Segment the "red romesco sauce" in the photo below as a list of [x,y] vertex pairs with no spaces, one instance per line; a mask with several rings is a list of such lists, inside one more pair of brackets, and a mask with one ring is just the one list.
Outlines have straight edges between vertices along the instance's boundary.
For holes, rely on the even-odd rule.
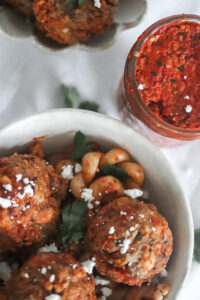
[[137,85],[141,98],[145,104],[156,117],[172,125],[186,129],[200,129],[200,23],[189,21],[176,21],[160,28],[156,31],[146,40],[139,53],[137,59],[135,73]]

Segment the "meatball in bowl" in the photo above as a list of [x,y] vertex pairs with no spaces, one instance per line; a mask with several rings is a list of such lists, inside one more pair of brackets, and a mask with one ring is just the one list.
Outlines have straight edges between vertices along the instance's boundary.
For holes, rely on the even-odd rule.
[[[159,150],[144,138],[130,128],[120,122],[96,113],[72,109],[61,109],[35,115],[16,122],[0,131],[0,178],[1,182],[0,197],[7,200],[8,207],[0,207],[0,226],[1,236],[6,242],[1,244],[3,251],[8,253],[3,259],[8,262],[12,275],[1,291],[9,299],[19,298],[18,289],[25,299],[49,299],[75,299],[83,294],[83,299],[129,300],[133,298],[153,300],[161,299],[174,300],[181,294],[181,290],[191,265],[193,250],[193,224],[189,205],[169,164]],[[13,255],[25,246],[34,248],[35,252],[24,259],[20,258],[17,270],[13,271]],[[55,234],[50,230],[44,234],[43,226],[48,227],[53,225],[54,230],[58,226]],[[41,137],[40,142],[43,152],[37,142],[33,148],[33,137]],[[22,211],[25,205],[30,205],[32,209]],[[22,198],[27,185],[30,185],[28,192]],[[29,171],[30,166],[35,169],[34,173]],[[56,275],[52,283],[49,278]],[[21,227],[25,223],[28,229]],[[32,186],[33,194],[29,192]],[[77,295],[74,288],[76,285]]]

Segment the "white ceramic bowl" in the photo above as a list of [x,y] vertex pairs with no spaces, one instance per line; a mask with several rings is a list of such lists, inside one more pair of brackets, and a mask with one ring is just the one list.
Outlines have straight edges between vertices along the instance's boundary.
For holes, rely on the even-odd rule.
[[157,148],[142,136],[120,122],[100,114],[87,111],[72,109],[60,109],[34,115],[16,122],[6,127],[0,131],[0,155],[5,155],[13,153],[15,151],[21,151],[27,148],[33,137],[46,136],[42,143],[46,153],[61,149],[71,143],[74,136],[75,131],[80,130],[93,140],[99,142],[106,149],[113,145],[118,145],[127,150],[132,156],[137,161],[144,167],[145,176],[144,189],[149,192],[150,201],[155,204],[161,214],[165,216],[173,233],[174,241],[174,250],[167,268],[168,272],[168,276],[166,280],[171,286],[171,291],[168,300],[176,300],[191,266],[193,251],[193,224],[190,207],[168,162],[158,148]]
[[102,50],[111,46],[115,41],[119,33],[124,30],[135,26],[140,22],[146,11],[147,4],[146,0],[119,0],[119,5],[117,10],[114,16],[114,22],[104,34],[94,37],[90,41],[86,43],[69,46],[60,45],[52,40],[46,38],[42,35],[38,35],[37,31],[35,31],[35,27],[33,23],[26,21],[21,15],[17,13],[9,7],[2,4],[0,0],[0,32],[4,33],[7,37],[12,39],[19,40],[25,40],[30,43],[40,48],[55,52],[56,51],[61,52],[65,52],[69,49],[73,48],[87,51],[91,51]]

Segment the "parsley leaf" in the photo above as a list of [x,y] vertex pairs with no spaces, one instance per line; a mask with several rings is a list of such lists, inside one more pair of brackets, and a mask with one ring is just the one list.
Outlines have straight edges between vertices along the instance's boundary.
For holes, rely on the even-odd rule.
[[62,84],[61,86],[61,90],[63,94],[64,98],[65,106],[68,108],[77,108],[78,106],[79,101],[80,97],[80,96],[76,88],[71,86],[72,87],[68,87]]
[[88,152],[92,151],[92,144],[86,141],[86,137],[82,132],[78,131],[75,136],[73,145],[73,149],[71,157],[72,160],[76,160],[82,158],[84,154],[88,153]]
[[73,242],[75,242],[79,240],[84,236],[83,232],[85,228],[87,225],[87,203],[83,201],[81,201],[75,200],[73,203],[68,205],[63,209],[62,214],[62,221],[63,223],[61,227],[61,233],[62,241],[64,245],[67,245]]
[[196,229],[194,235],[195,235],[195,239],[194,252],[194,257],[196,261],[200,262],[200,229]]
[[126,171],[121,168],[115,166],[111,164],[108,163],[104,165],[100,168],[100,174],[105,175],[111,175],[117,178],[121,181],[125,181],[128,177],[128,175]]
[[88,110],[96,112],[98,112],[99,108],[99,105],[98,104],[93,102],[86,101],[81,103],[80,102],[79,108],[81,109]]

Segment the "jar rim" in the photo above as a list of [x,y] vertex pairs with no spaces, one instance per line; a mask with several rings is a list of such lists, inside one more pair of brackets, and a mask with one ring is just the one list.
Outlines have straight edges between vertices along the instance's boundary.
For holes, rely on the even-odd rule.
[[[149,37],[149,36],[160,28],[166,25],[176,21],[188,21],[200,23],[200,17],[199,15],[189,14],[176,14],[178,15],[174,15],[167,17],[163,18],[155,22],[146,29],[139,37],[136,42],[131,49],[129,55],[131,54],[131,59],[129,59],[129,63],[131,66],[132,70],[135,70],[137,61],[137,56],[145,42]],[[130,72],[131,83],[132,83],[136,96],[136,100],[142,107],[144,111],[157,125],[158,126],[163,128],[164,129],[173,131],[175,133],[180,133],[184,135],[199,135],[200,133],[200,129],[181,128],[168,123],[159,118],[154,115],[144,102],[141,97],[138,88],[135,76],[135,72]]]

